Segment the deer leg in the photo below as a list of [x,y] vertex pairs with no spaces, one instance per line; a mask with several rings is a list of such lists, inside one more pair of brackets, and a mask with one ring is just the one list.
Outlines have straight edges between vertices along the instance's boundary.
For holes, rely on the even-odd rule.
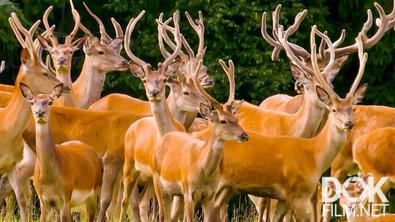
[[112,221],[117,221],[120,219],[117,217],[121,216],[117,213],[121,211],[120,210],[121,201],[118,200],[123,197],[121,192],[122,188],[121,177],[122,179],[122,175],[123,174],[119,173],[116,179],[115,186],[114,184],[112,199],[106,213],[107,218],[108,218]]
[[312,215],[311,221],[316,222],[318,222],[318,211],[317,207],[318,199],[317,194],[318,190],[318,186],[317,186],[315,191],[311,198],[310,199],[310,203],[311,207]]
[[63,222],[69,222],[73,221],[71,219],[71,211],[69,203],[65,203],[60,210],[60,221]]
[[19,162],[16,165],[7,175],[10,183],[15,193],[18,204],[20,210],[21,220],[23,222],[28,221],[30,217],[30,200],[31,196],[30,183],[30,179],[33,174],[36,156],[35,154],[26,143],[24,143],[23,154],[23,159]]
[[216,211],[214,207],[214,195],[211,196],[205,199],[202,205],[202,207],[204,215],[204,219],[203,221],[217,222],[221,221],[221,220],[219,212]]
[[121,212],[119,220],[121,222],[127,210],[129,202],[129,198],[131,198],[131,200],[133,212],[134,221],[140,221],[140,215],[138,207],[138,190],[136,185],[140,172],[136,170],[135,171],[134,164],[133,162],[133,166],[129,163],[125,162],[123,170],[123,194],[121,206]]
[[149,220],[150,202],[154,195],[154,191],[153,187],[152,180],[149,180],[145,185],[142,193],[139,200],[139,204],[140,216],[142,222],[148,222]]
[[1,177],[0,182],[0,206],[4,204],[5,204],[5,199],[12,194],[13,190],[8,178],[7,174],[5,174]]
[[182,198],[179,196],[174,196],[171,209],[171,220],[174,221],[180,221],[182,217],[183,213],[183,198]]
[[309,198],[305,197],[300,197],[296,199],[294,199],[291,203],[291,208],[296,217],[297,221],[309,222],[310,220],[308,213],[308,211],[306,207],[306,203],[308,203]]
[[191,191],[187,188],[188,189],[184,189],[184,209],[184,221],[189,222],[193,222],[194,216],[194,205],[193,200],[192,191]]
[[277,206],[274,217],[273,221],[276,222],[282,222],[284,217],[287,212],[288,208],[288,205],[285,200],[278,200]]
[[219,186],[217,187],[222,187],[218,189],[214,197],[214,207],[217,212],[220,212],[221,221],[227,221],[227,207],[228,203],[231,198],[233,194],[233,190],[228,187],[223,187]]
[[159,179],[160,181],[159,175],[155,174],[153,176],[153,183],[156,197],[158,202],[159,214],[159,221],[162,222],[167,221],[165,222],[170,221],[170,211],[171,199],[169,195],[166,194],[165,195],[163,191]]
[[103,167],[104,171],[103,172],[101,192],[100,203],[100,209],[97,221],[102,222],[106,221],[106,213],[112,199],[113,191],[116,180],[117,177],[122,167],[123,162],[121,157],[117,155],[111,154],[105,154],[103,158]]
[[47,215],[50,210],[48,207],[49,206],[46,206],[40,197],[39,195],[40,211],[40,222],[45,222],[47,218]]
[[97,205],[98,201],[99,190],[101,189],[97,188],[96,189],[94,193],[91,197],[89,197],[85,204],[86,213],[87,217],[87,221],[89,222],[93,222],[95,218],[96,214]]

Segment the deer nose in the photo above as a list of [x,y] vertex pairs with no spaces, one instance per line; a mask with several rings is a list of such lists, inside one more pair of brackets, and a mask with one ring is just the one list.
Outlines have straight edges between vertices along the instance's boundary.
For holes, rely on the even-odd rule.
[[36,114],[38,117],[44,117],[45,112],[43,111],[37,111]]
[[240,140],[244,142],[249,140],[249,137],[247,133],[243,133],[240,137]]
[[352,121],[348,121],[345,123],[345,127],[348,129],[352,129],[354,125]]
[[64,65],[66,61],[66,58],[64,57],[60,57],[59,59],[58,57],[58,62],[60,65]]
[[159,96],[159,90],[154,90],[150,92],[150,94],[152,97],[156,97]]

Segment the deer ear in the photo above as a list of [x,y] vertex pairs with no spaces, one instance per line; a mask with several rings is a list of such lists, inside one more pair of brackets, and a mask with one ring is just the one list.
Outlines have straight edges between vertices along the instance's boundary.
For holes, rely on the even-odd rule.
[[169,77],[173,75],[176,71],[178,71],[180,65],[180,61],[179,60],[175,60],[171,62],[167,67],[165,71],[165,76]]
[[210,120],[211,118],[211,113],[212,107],[209,105],[204,103],[200,103],[199,107],[199,111],[202,117]]
[[50,51],[52,47],[51,47],[46,39],[40,35],[35,36],[37,37],[37,39],[39,42],[41,46],[44,50]]
[[319,99],[325,104],[329,106],[332,104],[332,101],[329,95],[324,89],[317,85],[316,88],[316,92]]
[[93,43],[93,39],[89,36],[84,40],[86,41],[83,41],[83,50],[85,54],[90,55],[92,52]]
[[132,61],[129,65],[130,70],[135,77],[139,78],[143,78],[145,75],[143,68],[139,65],[133,62]]
[[366,82],[365,84],[359,87],[356,91],[354,95],[352,103],[355,104],[356,104],[362,101],[362,99],[363,99],[368,86],[368,85]]
[[20,85],[20,90],[22,94],[27,100],[31,101],[34,97],[34,95],[32,91],[29,86],[28,86],[25,84],[21,82],[19,85]]
[[63,83],[62,83],[58,84],[58,85],[54,87],[53,91],[50,96],[50,99],[54,101],[55,100],[60,97],[63,91]]
[[232,114],[235,115],[240,108],[242,104],[244,101],[245,100],[240,100],[242,101],[236,102],[234,101],[232,104]]
[[84,43],[85,41],[88,37],[87,35],[84,36],[76,40],[72,43],[72,47],[74,51],[75,51],[79,50]]
[[22,64],[26,65],[30,65],[33,64],[33,61],[28,50],[25,48],[23,48],[21,52],[20,58],[22,63]]
[[119,52],[122,48],[123,39],[122,37],[120,38],[116,38],[111,41],[108,45],[110,47],[116,50],[119,50]]

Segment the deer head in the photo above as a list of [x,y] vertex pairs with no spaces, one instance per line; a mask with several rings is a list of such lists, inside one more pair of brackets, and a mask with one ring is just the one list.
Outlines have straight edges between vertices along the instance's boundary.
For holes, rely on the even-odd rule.
[[20,89],[23,96],[30,102],[31,106],[32,113],[36,123],[39,124],[46,124],[50,118],[50,107],[55,100],[61,96],[63,89],[63,84],[61,83],[53,88],[53,89],[52,93],[48,94],[34,94],[32,90],[31,90],[27,84],[21,83],[20,85]]
[[[322,85],[316,85],[316,92],[318,97],[326,106],[332,117],[334,118],[336,126],[339,130],[350,130],[354,126],[353,119],[353,105],[359,103],[363,98],[367,88],[367,83],[357,89],[360,81],[364,73],[365,66],[368,57],[367,53],[363,53],[363,47],[362,36],[360,35],[355,39],[358,46],[359,68],[358,73],[346,97],[342,98],[338,96],[331,86],[327,82],[324,77],[326,71],[330,69],[334,60],[335,50],[328,36],[318,31],[315,25],[313,26],[311,31],[310,40],[312,56],[312,66],[316,76]],[[324,39],[330,50],[330,54],[332,55],[328,66],[321,72],[318,65],[315,38],[316,34],[320,37]]]
[[[263,37],[268,43],[274,47],[272,54],[272,60],[277,60],[280,52],[285,48],[280,40],[279,35],[284,35],[284,32],[288,32],[289,36],[296,32],[307,13],[307,10],[297,13],[294,24],[284,31],[284,27],[279,24],[280,17],[281,5],[278,5],[272,15],[272,21],[273,23],[272,28],[273,38],[268,34],[266,24],[266,12],[263,13],[262,20],[261,33]],[[363,47],[368,49],[375,45],[383,36],[385,32],[394,27],[395,23],[395,7],[390,14],[386,15],[382,7],[377,2],[374,5],[378,12],[380,18],[376,20],[376,25],[379,27],[372,37],[368,38],[367,33],[372,26],[372,14],[370,10],[367,11],[368,17],[361,30],[358,35],[362,38]],[[324,77],[328,83],[331,83],[350,54],[358,51],[358,47],[357,43],[343,47],[338,47],[342,44],[345,37],[345,30],[342,30],[340,37],[333,44],[335,51],[335,59],[331,70],[327,70]],[[303,48],[293,43],[290,43],[288,52],[286,49],[287,56],[291,61],[291,66],[295,66],[291,71],[296,71],[300,68],[299,72],[307,72],[311,74],[313,73],[312,66],[311,55]],[[321,41],[319,48],[319,53],[317,56],[317,63],[320,70],[323,71],[329,62],[330,53],[329,47],[327,47],[325,41]],[[289,57],[290,50],[300,62],[297,65],[294,60],[295,59]]]
[[80,21],[79,14],[73,12],[73,16],[75,23],[74,28],[66,38],[64,43],[60,44],[57,38],[54,34],[52,29],[51,29],[48,21],[48,17],[54,7],[50,6],[44,13],[43,18],[44,25],[49,36],[50,43],[46,39],[39,35],[37,38],[40,42],[43,49],[48,51],[50,54],[56,71],[60,71],[65,70],[68,74],[70,71],[73,54],[76,51],[81,47],[86,37],[86,36],[73,41],[75,35],[77,34]]
[[38,21],[28,30],[23,26],[15,13],[11,13],[11,17],[8,19],[11,27],[17,39],[23,48],[20,58],[22,63],[17,79],[16,84],[17,88],[21,82],[29,85],[32,91],[36,93],[41,92],[48,92],[52,91],[53,87],[61,83],[56,79],[55,74],[49,70],[48,70],[46,66],[42,64],[39,56],[34,49],[33,39],[32,37],[41,21]]
[[218,60],[227,75],[230,84],[228,101],[224,104],[220,103],[212,97],[205,91],[201,85],[198,77],[198,73],[199,67],[202,63],[202,61],[199,62],[194,75],[194,83],[200,94],[207,100],[208,104],[201,103],[200,108],[200,112],[203,117],[207,119],[212,123],[214,131],[214,135],[224,140],[228,140],[242,142],[247,141],[249,137],[242,127],[238,124],[238,120],[235,115],[237,111],[240,107],[243,101],[237,102],[234,99],[235,90],[234,69],[234,65],[232,61],[233,60],[229,60],[229,66],[227,66],[223,60]]
[[[83,49],[87,59],[91,60],[90,61],[92,66],[96,69],[102,72],[121,71],[127,70],[129,66],[129,62],[124,58],[120,54],[122,49],[123,37],[123,31],[119,23],[113,18],[111,18],[112,23],[114,27],[116,34],[116,38],[112,39],[107,33],[103,23],[88,7],[84,2],[84,6],[89,14],[96,20],[99,25],[100,33],[101,35],[100,40],[96,37],[80,22],[79,25],[80,29],[88,35],[84,43]],[[74,8],[72,1],[70,1],[74,18],[79,14]]]
[[165,88],[166,84],[170,77],[174,76],[175,72],[178,70],[180,63],[178,60],[174,60],[177,56],[180,51],[181,47],[181,40],[179,27],[178,22],[178,12],[173,13],[173,19],[175,27],[170,29],[171,29],[177,44],[176,48],[172,54],[162,63],[158,64],[158,70],[153,70],[150,64],[145,62],[133,54],[130,48],[130,38],[134,28],[137,22],[141,19],[145,12],[146,11],[142,11],[137,17],[130,20],[126,30],[125,39],[125,50],[131,60],[130,67],[132,74],[141,79],[144,85],[147,97],[152,102],[158,102],[165,98]]

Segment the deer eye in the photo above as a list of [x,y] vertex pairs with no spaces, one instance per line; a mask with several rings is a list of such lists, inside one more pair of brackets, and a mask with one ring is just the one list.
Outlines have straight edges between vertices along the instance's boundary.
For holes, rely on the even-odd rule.
[[143,79],[142,82],[145,83],[147,82],[146,79]]
[[48,105],[52,105],[53,103],[53,101],[49,101],[48,104]]
[[98,51],[98,54],[103,55],[105,53],[102,51]]
[[167,81],[167,79],[164,79],[163,82],[166,83]]
[[220,120],[220,124],[226,124],[227,123],[226,120]]
[[335,113],[336,111],[336,109],[331,109],[333,110],[331,111]]

